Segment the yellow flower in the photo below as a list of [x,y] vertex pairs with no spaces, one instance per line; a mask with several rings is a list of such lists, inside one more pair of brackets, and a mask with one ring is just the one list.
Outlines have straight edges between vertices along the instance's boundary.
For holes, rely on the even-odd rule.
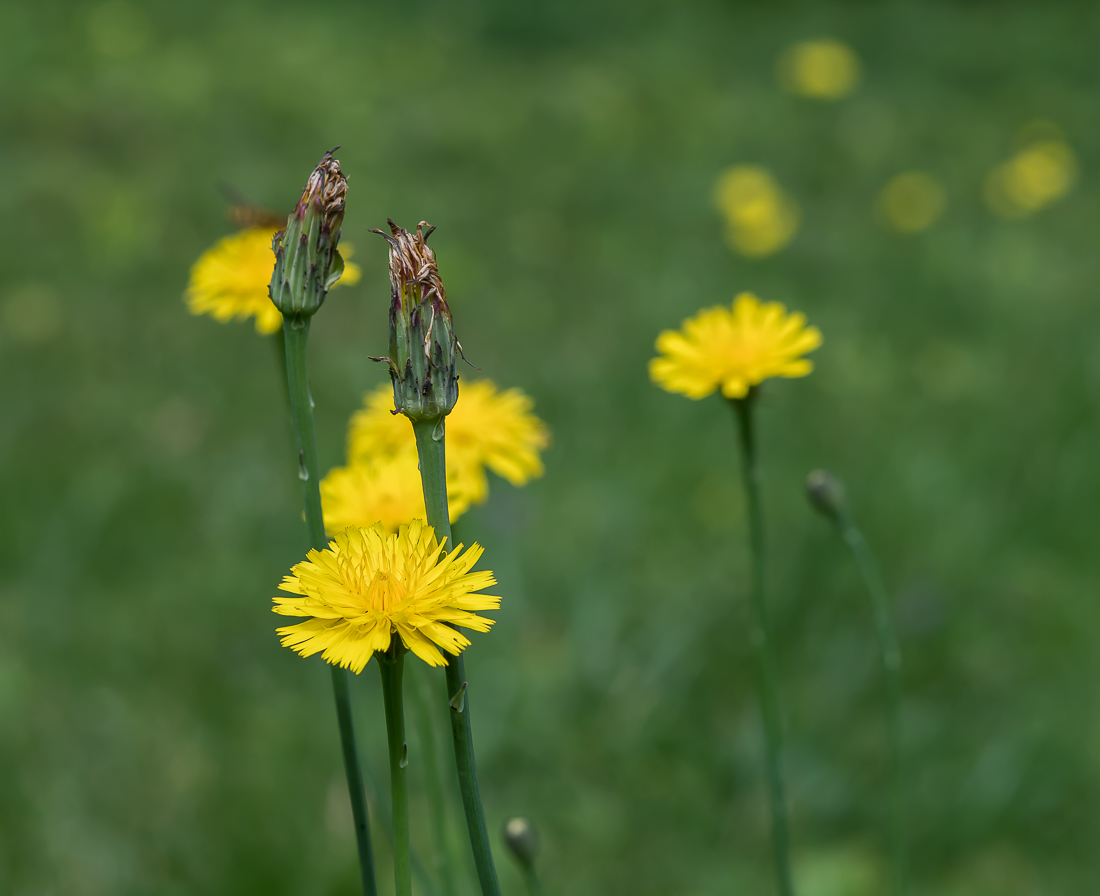
[[[282,315],[271,301],[268,290],[275,262],[271,241],[278,228],[252,227],[226,237],[201,255],[192,268],[185,298],[192,314],[209,314],[221,322],[254,316],[257,332],[268,334],[276,332],[282,325]],[[343,274],[337,284],[352,285],[360,280],[361,272],[358,266],[346,261],[352,253],[351,247],[344,243],[339,249],[346,262]]]
[[[446,452],[449,501],[464,501],[463,509],[486,499],[488,492],[487,468],[517,487],[545,472],[539,452],[549,445],[549,429],[532,413],[533,401],[519,389],[498,390],[492,381],[482,380],[461,385],[457,404],[446,419]],[[393,392],[388,385],[365,395],[364,408],[353,415],[348,431],[348,457],[353,464],[369,459],[411,451],[415,454],[415,442],[411,425],[403,416],[394,414]]]
[[1006,218],[1022,218],[1041,209],[1065,195],[1075,183],[1077,172],[1076,158],[1071,148],[1061,139],[1049,138],[1030,143],[1009,160],[996,168],[988,175],[985,185],[985,196],[987,203],[994,212]]
[[471,612],[499,608],[500,598],[474,592],[497,584],[491,571],[469,572],[484,552],[476,543],[463,553],[461,544],[447,554],[431,527],[416,519],[390,535],[380,523],[368,528],[348,528],[338,534],[323,551],[313,550],[284,577],[280,589],[298,597],[275,596],[273,611],[284,616],[309,617],[306,621],[277,629],[283,644],[305,657],[321,652],[325,661],[359,673],[374,653],[387,651],[396,633],[405,647],[433,667],[448,663],[437,647],[455,656],[472,643],[451,625],[486,633],[494,621]]
[[685,321],[680,331],[664,331],[658,336],[656,347],[661,356],[649,361],[650,378],[663,389],[700,400],[720,388],[725,398],[743,399],[752,387],[771,377],[800,377],[811,373],[812,362],[800,356],[820,346],[822,339],[818,328],[805,326],[805,316],[800,313],[789,314],[781,303],[761,303],[752,293],[742,293],[736,297],[732,310],[722,307],[705,309]]
[[879,195],[877,205],[880,217],[891,228],[904,233],[915,233],[927,229],[940,217],[946,204],[945,193],[938,180],[928,174],[916,170],[897,175],[884,186]]
[[852,49],[842,42],[832,39],[825,38],[796,43],[785,50],[779,60],[778,71],[780,83],[790,92],[807,97],[825,100],[837,100],[849,94],[856,88],[859,76],[859,61]]
[[[380,456],[359,460],[351,465],[330,470],[320,485],[325,526],[330,535],[350,526],[369,526],[379,521],[390,533],[415,518],[424,518],[426,513],[415,446],[412,451],[404,450],[391,456]],[[470,501],[460,492],[448,487],[449,521],[454,522],[468,509]]]
[[739,165],[728,168],[718,179],[715,190],[715,202],[727,222],[727,239],[732,249],[747,257],[758,258],[775,253],[788,244],[798,230],[800,214],[797,204],[786,194],[766,169],[752,165]]

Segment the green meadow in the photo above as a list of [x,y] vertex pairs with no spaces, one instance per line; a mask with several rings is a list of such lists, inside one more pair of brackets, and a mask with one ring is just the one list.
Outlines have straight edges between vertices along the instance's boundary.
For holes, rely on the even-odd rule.
[[[733,418],[716,395],[696,402],[655,388],[646,371],[657,333],[745,290],[803,313],[825,336],[810,377],[766,381],[757,409],[768,542],[768,594],[786,741],[785,763],[798,896],[877,896],[888,892],[888,768],[883,683],[870,603],[849,552],[802,492],[807,472],[823,466],[841,477],[888,586],[902,647],[910,896],[1045,896],[1094,893],[1100,874],[1100,550],[1100,251],[1100,10],[1073,3],[840,2],[768,4],[467,0],[452,3],[40,2],[0,6],[0,894],[16,896],[355,896],[360,885],[327,669],[280,647],[270,598],[308,544],[274,338],[188,313],[182,297],[198,255],[232,231],[228,195],[286,214],[320,156],[334,145],[349,183],[343,234],[363,279],[333,292],[312,323],[310,363],[322,471],[345,462],[345,425],[366,391],[386,382],[388,290],[386,243],[371,229],[427,220],[470,376],[525,390],[553,434],[544,476],[519,489],[493,477],[488,500],[456,523],[456,540],[481,542],[503,599],[494,628],[465,651],[481,785],[505,894],[526,892],[498,833],[508,816],[527,815],[542,834],[538,868],[547,896],[699,896],[774,893],[746,577],[749,563]],[[783,249],[757,259],[732,251],[714,185],[731,165],[762,165],[800,209],[798,230]],[[1072,150],[1075,174],[1065,193],[1027,216],[1003,217],[987,201],[988,174],[1016,154],[1036,121]],[[386,740],[378,676],[370,666],[351,681],[382,893],[392,893]],[[861,63],[856,89],[831,102],[784,91],[775,66],[788,45],[824,35],[845,42]],[[460,896],[477,892],[446,739],[441,672],[409,660],[406,688],[431,701]],[[920,232],[899,233],[875,210],[883,185],[908,170],[931,174],[946,198],[941,216]],[[409,724],[416,894],[437,896],[421,739]]]

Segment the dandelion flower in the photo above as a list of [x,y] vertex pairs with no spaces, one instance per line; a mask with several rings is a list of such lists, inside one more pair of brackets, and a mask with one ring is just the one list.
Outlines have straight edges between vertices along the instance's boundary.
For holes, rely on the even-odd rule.
[[749,258],[761,258],[775,253],[787,245],[798,230],[800,214],[797,204],[785,193],[767,170],[756,165],[737,165],[729,168],[719,177],[715,190],[715,202],[727,222],[727,239],[732,249]]
[[[490,380],[480,380],[462,386],[457,403],[446,419],[446,454],[449,502],[456,496],[468,504],[484,502],[488,493],[486,467],[517,487],[545,472],[539,452],[548,446],[550,438],[547,426],[532,413],[533,400],[519,389],[499,390]],[[351,418],[348,435],[348,456],[352,463],[377,457],[416,450],[412,426],[402,416],[393,414],[394,407],[392,387],[383,386],[365,396],[364,407]]]
[[732,310],[724,307],[705,309],[685,321],[680,331],[662,331],[655,344],[660,356],[649,361],[650,378],[663,389],[699,400],[719,389],[726,398],[743,399],[752,387],[771,377],[802,377],[812,372],[812,362],[801,356],[821,345],[822,337],[816,327],[806,327],[804,314],[789,314],[781,303],[761,303],[752,293],[742,293],[736,297]]
[[912,171],[897,175],[884,186],[879,195],[877,205],[880,218],[891,228],[902,233],[917,233],[930,227],[941,215],[946,204],[946,197],[942,186],[936,178],[923,172]]
[[[381,455],[360,460],[346,467],[339,467],[329,471],[319,485],[326,528],[330,535],[350,526],[369,526],[379,521],[387,531],[392,532],[413,519],[425,517],[425,506],[415,446],[410,450],[406,449],[392,455]],[[469,508],[470,500],[460,489],[448,487],[449,521],[454,522]]]
[[855,89],[859,78],[859,61],[853,50],[845,44],[834,39],[825,38],[796,43],[783,52],[778,64],[778,74],[781,85],[789,92],[806,97],[824,100],[836,100],[848,95]]
[[[256,331],[267,335],[276,332],[282,325],[283,316],[269,298],[269,287],[276,258],[272,250],[272,239],[278,228],[266,227],[252,227],[226,237],[201,255],[192,268],[185,298],[192,314],[210,314],[221,323],[255,316]],[[360,280],[361,272],[357,265],[345,261],[351,254],[351,248],[345,243],[340,250],[345,260],[344,272],[338,284],[352,285]]]
[[389,535],[380,523],[368,528],[345,528],[324,550],[310,550],[306,561],[296,564],[279,588],[297,597],[275,596],[273,611],[283,616],[308,617],[304,622],[277,629],[283,645],[306,657],[320,652],[325,661],[359,673],[374,653],[387,651],[396,633],[402,644],[432,667],[448,663],[438,648],[455,656],[472,643],[452,625],[485,633],[494,622],[473,612],[499,608],[500,598],[476,593],[497,583],[491,571],[470,572],[484,551],[476,543],[463,553],[461,544],[448,553],[432,528],[415,519]]

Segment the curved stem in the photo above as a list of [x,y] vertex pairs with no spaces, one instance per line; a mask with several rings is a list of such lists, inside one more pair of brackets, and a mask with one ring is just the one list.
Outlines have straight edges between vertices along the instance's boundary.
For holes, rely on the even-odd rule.
[[[474,751],[469,698],[462,654],[450,658],[445,670],[451,727],[461,794],[476,868],[483,896],[501,896],[479,788]],[[442,420],[412,422],[418,451],[428,522],[445,541],[448,550],[452,547],[446,485],[445,443]]]
[[412,896],[410,853],[408,795],[408,757],[405,733],[402,685],[405,649],[394,635],[387,653],[378,655],[384,701],[388,743],[392,801],[394,866],[396,896]]
[[865,539],[846,507],[838,510],[837,521],[842,537],[851,550],[872,601],[886,689],[888,734],[890,754],[892,893],[896,896],[903,896],[907,860],[902,750],[902,708],[901,653],[890,610],[889,597],[877,565]]
[[[286,357],[287,382],[298,455],[298,475],[302,482],[303,500],[311,547],[316,550],[322,550],[327,543],[322,516],[312,399],[309,392],[306,356],[310,320],[296,316],[285,316],[283,329]],[[373,858],[363,778],[355,740],[347,671],[333,664],[330,668],[347,782],[352,809],[364,896],[377,896]]]
[[788,819],[782,770],[782,723],[774,669],[774,661],[769,640],[769,622],[765,594],[764,565],[764,530],[758,461],[753,415],[754,392],[744,398],[731,401],[738,424],[743,483],[746,497],[751,559],[751,592],[753,615],[751,634],[758,674],[760,704],[765,737],[766,776],[771,809],[773,850],[778,889],[781,896],[792,896],[793,888],[790,864]]

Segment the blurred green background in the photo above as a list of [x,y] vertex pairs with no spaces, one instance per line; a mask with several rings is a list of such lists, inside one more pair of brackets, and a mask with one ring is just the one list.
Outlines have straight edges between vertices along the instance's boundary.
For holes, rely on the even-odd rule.
[[[305,551],[298,487],[271,342],[250,328],[189,316],[181,299],[191,262],[231,228],[218,184],[229,183],[267,208],[288,209],[322,151],[336,144],[351,186],[343,239],[355,245],[363,282],[333,294],[313,326],[312,367],[323,466],[342,463],[345,420],[385,372],[366,358],[385,350],[386,251],[371,227],[428,219],[465,351],[484,376],[528,391],[555,434],[544,478],[519,491],[495,479],[489,503],[461,520],[462,538],[483,540],[505,600],[495,629],[466,653],[489,826],[522,812],[540,825],[548,893],[769,894],[772,886],[746,604],[742,512],[730,415],[717,398],[695,403],[652,387],[645,368],[656,332],[745,288],[805,312],[826,334],[811,378],[768,383],[761,412],[774,615],[789,743],[787,762],[801,896],[860,896],[885,892],[886,756],[879,669],[868,600],[833,530],[805,506],[801,480],[816,465],[842,475],[895,597],[904,648],[914,893],[980,896],[1095,892],[1100,871],[1096,504],[1100,343],[1097,158],[1100,153],[1100,11],[1080,4],[510,2],[97,4],[45,1],[0,6],[0,226],[4,258],[0,288],[0,892],[30,896],[118,894],[355,894],[357,871],[326,672],[277,645],[269,601],[281,576]],[[984,177],[1013,152],[1016,133],[1037,118],[1061,127],[1081,170],[1067,197],[1022,221],[998,219],[981,198]],[[784,252],[752,262],[729,251],[711,193],[720,172],[734,163],[765,165],[802,209],[801,229]],[[776,83],[775,61],[790,43],[826,34],[847,42],[863,63],[859,89],[835,103],[790,96]],[[947,211],[928,231],[904,237],[881,226],[873,206],[884,182],[914,168],[943,183]],[[364,753],[376,777],[372,797],[383,892],[389,891],[382,714],[377,678],[371,666],[353,683]],[[421,796],[413,807],[415,849],[431,854]],[[520,878],[503,850],[498,857],[507,894],[521,893]]]

